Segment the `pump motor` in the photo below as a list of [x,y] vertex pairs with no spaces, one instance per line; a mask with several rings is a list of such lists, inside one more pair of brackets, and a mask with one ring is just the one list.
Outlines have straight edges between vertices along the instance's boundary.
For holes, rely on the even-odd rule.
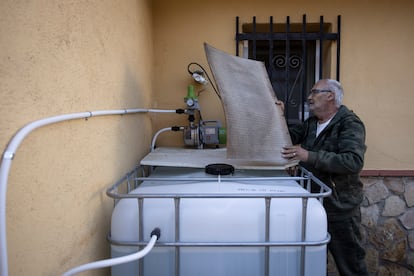
[[184,129],[184,142],[186,146],[189,146],[201,148],[205,146],[218,146],[226,143],[226,134],[225,129],[221,127],[220,121],[212,120],[208,121],[200,121],[200,125],[186,126]]

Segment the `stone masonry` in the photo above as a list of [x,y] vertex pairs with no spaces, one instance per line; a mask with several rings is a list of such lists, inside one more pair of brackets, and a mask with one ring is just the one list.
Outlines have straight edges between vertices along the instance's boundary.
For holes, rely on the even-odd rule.
[[[370,275],[399,275],[403,276],[408,275],[414,275],[414,177],[363,177],[364,188],[365,194],[363,203],[361,207],[362,221],[361,231],[363,236],[363,241],[366,252],[366,261]],[[329,255],[328,270],[328,275],[332,276],[337,275],[336,269],[331,257]]]

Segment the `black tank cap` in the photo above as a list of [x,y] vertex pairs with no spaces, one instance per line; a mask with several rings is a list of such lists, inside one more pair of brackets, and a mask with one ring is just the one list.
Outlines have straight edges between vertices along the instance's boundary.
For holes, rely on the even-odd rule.
[[210,164],[205,167],[205,171],[207,174],[216,175],[226,175],[233,174],[234,172],[234,168],[232,165],[226,164],[217,163],[215,164]]

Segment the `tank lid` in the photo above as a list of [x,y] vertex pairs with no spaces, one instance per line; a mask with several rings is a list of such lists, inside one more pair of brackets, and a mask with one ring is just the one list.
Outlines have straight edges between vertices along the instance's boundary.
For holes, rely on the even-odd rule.
[[226,175],[233,174],[234,172],[234,168],[233,166],[229,164],[216,163],[214,164],[210,164],[205,167],[205,172],[209,174],[216,175]]

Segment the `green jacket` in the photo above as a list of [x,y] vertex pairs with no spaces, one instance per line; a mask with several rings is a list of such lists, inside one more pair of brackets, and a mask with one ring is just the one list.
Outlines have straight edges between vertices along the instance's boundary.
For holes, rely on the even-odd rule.
[[292,127],[289,129],[293,144],[300,144],[305,149],[309,151],[308,162],[301,162],[301,165],[310,171],[318,178],[332,189],[332,195],[324,200],[324,206],[327,212],[329,220],[339,220],[353,215],[355,211],[358,211],[359,206],[363,199],[362,183],[360,180],[359,174],[363,167],[366,148],[365,141],[365,129],[364,125],[357,115],[351,111],[345,106],[341,106],[339,110],[325,129],[316,138],[317,119],[313,116],[307,119],[303,124]]

